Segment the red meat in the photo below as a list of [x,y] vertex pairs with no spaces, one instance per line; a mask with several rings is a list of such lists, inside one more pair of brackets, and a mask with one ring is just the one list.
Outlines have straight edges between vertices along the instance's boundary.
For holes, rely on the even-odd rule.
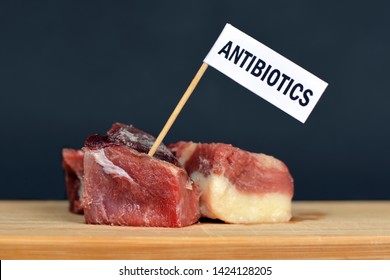
[[83,213],[82,199],[83,183],[83,162],[84,154],[82,150],[68,149],[66,148],[62,150],[62,165],[65,172],[66,191],[69,202],[69,210],[74,213],[79,214]]
[[106,136],[92,135],[86,140],[84,149],[84,214],[87,223],[99,224],[138,226],[175,227],[183,227],[197,222],[200,216],[199,203],[199,193],[198,186],[194,184],[169,150],[163,145],[158,148],[157,157],[151,157],[145,154],[150,148],[154,141],[153,137],[133,127],[115,123]]
[[205,144],[198,144],[190,142],[179,142],[169,147],[185,168],[193,180],[199,185],[202,194],[200,202],[201,211],[203,215],[212,218],[220,219],[227,222],[236,223],[286,222],[291,218],[291,201],[294,189],[293,180],[285,164],[273,157],[267,155],[252,153],[236,148],[231,145],[219,143]]

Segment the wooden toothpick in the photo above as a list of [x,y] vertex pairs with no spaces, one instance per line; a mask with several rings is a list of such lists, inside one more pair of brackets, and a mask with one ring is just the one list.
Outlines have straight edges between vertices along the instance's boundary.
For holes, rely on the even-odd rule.
[[171,127],[180,112],[192,93],[206,70],[209,64],[203,63],[196,74],[192,81],[183,95],[163,128],[157,138],[150,150],[148,154],[149,156],[153,156],[159,146]]

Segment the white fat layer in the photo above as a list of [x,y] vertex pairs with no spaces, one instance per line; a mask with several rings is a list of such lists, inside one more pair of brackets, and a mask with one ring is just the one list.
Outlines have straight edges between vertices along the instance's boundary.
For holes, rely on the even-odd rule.
[[[197,145],[196,143],[189,142],[185,147],[186,148],[181,151],[181,155],[179,159],[178,157],[178,161],[184,166],[186,162],[187,162],[194,152]],[[177,149],[173,149],[174,151]]]
[[212,174],[206,177],[202,174],[198,172],[192,172],[191,177],[199,186],[201,190],[201,202],[200,206],[202,215],[210,218],[217,219],[230,223],[267,223],[286,222],[291,219],[291,199],[288,195],[277,193],[258,194],[241,192],[223,176]]
[[[120,130],[119,132],[119,136],[126,141],[127,140],[131,141],[132,142],[137,142],[146,147],[151,147],[154,143],[154,138],[153,138],[150,136],[135,134],[132,133],[126,130]],[[160,144],[157,150],[165,153],[169,153],[168,149],[165,146],[161,145]]]
[[93,155],[97,163],[102,167],[104,172],[107,174],[113,175],[115,177],[121,177],[125,178],[130,181],[134,180],[129,176],[127,172],[120,167],[116,165],[106,157],[104,150],[105,149],[99,149],[101,150],[93,151]]
[[123,129],[119,131],[120,138],[121,137],[122,137],[129,140],[133,142],[137,142],[140,141],[140,137],[138,137],[138,136],[134,134],[129,132],[129,131]]

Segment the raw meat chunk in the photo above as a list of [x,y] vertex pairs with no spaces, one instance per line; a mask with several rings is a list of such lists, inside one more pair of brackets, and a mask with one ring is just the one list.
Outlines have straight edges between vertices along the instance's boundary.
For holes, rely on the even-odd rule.
[[84,154],[82,150],[78,150],[65,148],[62,151],[62,165],[65,172],[65,179],[67,196],[69,201],[69,211],[78,214],[82,214],[83,212],[82,200],[83,184],[83,162]]
[[292,178],[285,164],[271,156],[252,153],[236,148],[231,145],[218,143],[206,144],[198,144],[191,142],[179,142],[168,147],[183,165],[191,177],[199,186],[201,190],[200,206],[202,215],[210,218],[222,220],[229,223],[252,223],[285,222],[291,219],[291,202],[294,190]]
[[199,193],[198,186],[194,184],[169,150],[164,146],[160,146],[157,154],[158,158],[146,155],[154,141],[153,137],[131,126],[115,123],[106,136],[92,135],[86,140],[84,149],[84,214],[87,223],[99,224],[138,226],[173,227],[183,227],[197,222],[200,216],[199,203]]

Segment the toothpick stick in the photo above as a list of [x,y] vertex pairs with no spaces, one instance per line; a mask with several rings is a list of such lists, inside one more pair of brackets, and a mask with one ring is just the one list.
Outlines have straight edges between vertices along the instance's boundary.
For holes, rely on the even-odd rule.
[[180,112],[192,93],[203,75],[206,70],[209,64],[203,63],[195,76],[185,92],[174,110],[163,128],[157,138],[150,150],[148,154],[149,156],[153,156],[159,146],[171,127]]

